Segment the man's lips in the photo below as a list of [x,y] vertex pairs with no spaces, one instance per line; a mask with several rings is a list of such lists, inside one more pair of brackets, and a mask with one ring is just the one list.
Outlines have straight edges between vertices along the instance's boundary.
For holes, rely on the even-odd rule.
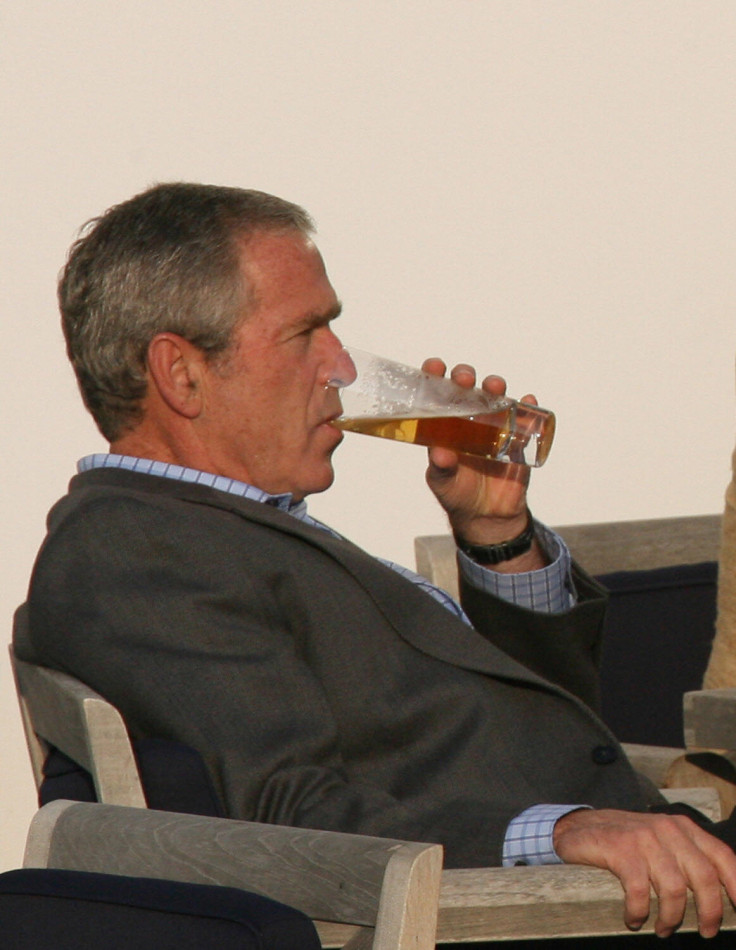
[[320,424],[325,425],[332,425],[342,414],[342,410],[340,409],[324,417]]
[[328,431],[334,435],[337,439],[337,443],[343,440],[344,434],[343,430],[335,424],[336,420],[341,417],[342,413],[339,411],[328,416],[326,416],[318,426],[319,430]]

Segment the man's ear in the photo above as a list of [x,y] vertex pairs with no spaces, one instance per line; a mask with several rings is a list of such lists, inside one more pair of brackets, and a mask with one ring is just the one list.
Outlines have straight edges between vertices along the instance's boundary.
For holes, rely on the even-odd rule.
[[202,351],[184,338],[174,333],[165,332],[156,335],[151,341],[148,348],[147,360],[150,382],[168,407],[179,414],[191,419],[196,418],[202,410],[202,386],[205,357]]

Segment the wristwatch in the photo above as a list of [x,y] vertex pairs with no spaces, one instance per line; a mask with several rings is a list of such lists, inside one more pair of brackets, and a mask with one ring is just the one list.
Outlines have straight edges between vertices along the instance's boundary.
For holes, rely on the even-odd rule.
[[479,564],[496,564],[511,560],[529,551],[532,545],[535,535],[534,523],[529,512],[527,525],[522,533],[513,539],[493,545],[472,545],[455,535],[455,542],[460,550]]

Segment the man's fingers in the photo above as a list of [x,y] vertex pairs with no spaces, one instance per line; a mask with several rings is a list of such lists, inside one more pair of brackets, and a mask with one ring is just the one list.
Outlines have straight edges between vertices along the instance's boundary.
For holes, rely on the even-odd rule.
[[655,892],[657,899],[657,915],[654,925],[655,933],[661,937],[670,936],[680,925],[684,916],[689,890],[693,891],[698,913],[699,930],[703,937],[714,936],[718,931],[722,915],[722,907],[718,877],[704,858],[693,849],[685,861],[683,869],[671,853],[654,844],[644,844],[642,853],[647,855],[646,860],[633,859],[613,869],[619,877],[625,894],[624,920],[627,927],[633,931],[640,930],[651,914],[651,890]]
[[428,458],[437,476],[450,477],[454,475],[457,469],[459,462],[459,457],[458,453],[450,449],[438,446],[434,446],[428,449]]
[[526,404],[536,406],[538,405],[538,401],[536,397],[532,394],[527,394],[521,397],[520,401]]
[[[667,854],[656,863],[652,871],[652,884],[658,899],[658,913],[655,921],[654,928],[658,936],[663,937],[670,936],[681,923],[685,912],[688,894],[688,887],[686,879],[675,861]],[[699,921],[701,925],[709,929],[712,925],[712,917],[708,916],[707,922]]]
[[650,911],[651,888],[648,868],[645,862],[636,860],[625,868],[620,868],[615,871],[621,882],[625,894],[624,913],[624,923],[631,931],[638,931],[645,923],[649,917]]
[[452,381],[466,389],[475,386],[476,378],[476,374],[474,368],[468,364],[457,364],[452,370],[450,374]]
[[696,906],[699,931],[703,937],[712,937],[718,932],[723,914],[723,887],[733,901],[736,878],[736,858],[730,848],[685,817],[591,810],[571,812],[558,821],[559,831],[555,838],[555,849],[563,860],[606,867],[619,877],[625,894],[625,923],[631,930],[638,930],[649,916],[651,888],[657,894],[658,909],[654,930],[662,938],[674,932],[682,922],[690,890]]
[[723,902],[721,889],[718,885],[714,888],[707,891],[693,888],[693,896],[696,905],[699,931],[703,937],[713,937],[718,933],[723,915]]
[[421,367],[422,371],[431,375],[436,375],[443,376],[446,371],[446,364],[439,358],[433,357],[424,360]]
[[708,855],[725,890],[731,902],[736,906],[736,862],[733,849],[727,844],[709,834],[701,828],[694,828],[693,839]]
[[694,858],[683,870],[696,905],[700,934],[705,937],[712,937],[718,932],[723,915],[724,886],[729,899],[734,902],[736,878],[736,868],[732,849],[703,830],[696,827],[690,830],[689,836],[693,842]]
[[[465,388],[472,388],[478,384],[475,368],[469,364],[461,363],[454,366],[448,375],[457,384]],[[495,374],[491,374],[483,379],[482,388],[490,394],[497,396],[506,394],[506,382],[504,378]],[[424,360],[421,367],[423,371],[431,375],[443,376],[447,371],[447,365],[443,360],[437,357],[431,357]],[[536,399],[530,395],[522,401],[529,401],[536,405]]]
[[486,392],[494,396],[501,396],[506,394],[506,382],[504,378],[494,374],[488,376],[483,380],[482,389]]
[[[699,933],[705,938],[715,936],[718,932],[723,914],[723,900],[721,874],[718,868],[718,853],[722,844],[689,823],[684,825],[681,819],[672,817],[662,819],[649,839],[649,828],[639,835],[639,852],[646,860],[617,869],[625,892],[625,922],[631,929],[638,930],[649,915],[650,885],[657,896],[658,910],[654,928],[658,936],[666,937],[672,934],[681,924],[686,909],[688,894],[691,890],[696,907]],[[723,861],[725,871],[733,867],[733,852],[729,859]]]

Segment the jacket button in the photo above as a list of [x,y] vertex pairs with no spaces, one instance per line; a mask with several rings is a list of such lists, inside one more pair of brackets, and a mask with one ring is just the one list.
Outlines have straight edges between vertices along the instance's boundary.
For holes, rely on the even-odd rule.
[[618,753],[615,747],[610,745],[600,745],[593,748],[591,756],[594,763],[600,765],[606,765],[614,763],[618,758]]

